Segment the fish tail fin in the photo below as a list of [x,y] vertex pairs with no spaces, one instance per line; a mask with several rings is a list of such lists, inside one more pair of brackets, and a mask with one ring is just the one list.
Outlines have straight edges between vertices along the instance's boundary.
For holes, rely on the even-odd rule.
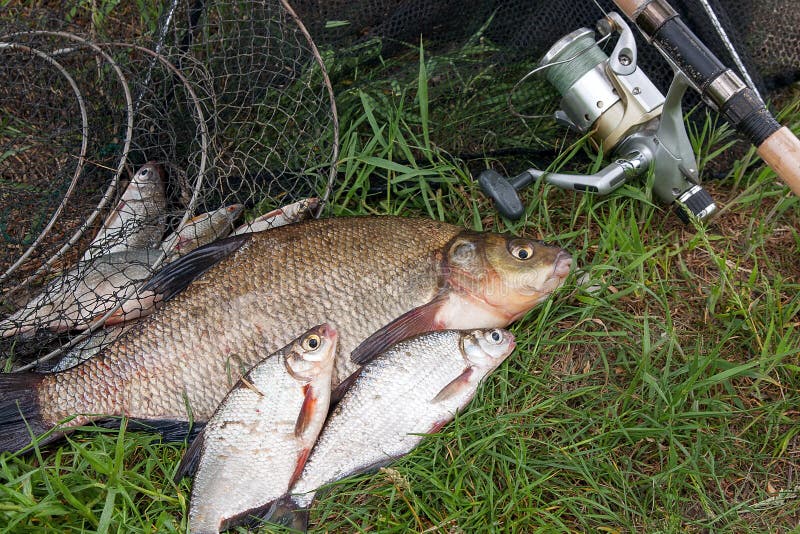
[[31,373],[5,373],[0,375],[0,451],[10,451],[15,452],[25,448],[35,442],[40,446],[54,440],[61,434],[50,433],[38,440],[37,437],[52,429],[53,425],[46,423],[42,416],[39,401],[39,390],[46,375]]
[[308,529],[309,515],[309,508],[302,508],[287,494],[273,502],[269,507],[267,513],[262,517],[270,522],[294,529],[305,533]]

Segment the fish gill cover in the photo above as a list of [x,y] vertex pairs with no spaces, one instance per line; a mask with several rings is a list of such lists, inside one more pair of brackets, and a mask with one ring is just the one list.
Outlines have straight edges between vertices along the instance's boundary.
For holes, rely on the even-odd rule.
[[[139,14],[134,8],[103,3],[92,12],[68,1],[44,9],[11,2],[0,15],[0,262],[0,340],[0,351],[18,365],[37,360],[40,369],[82,335],[135,291],[152,271],[181,253],[187,238],[196,246],[231,232],[246,208],[248,218],[307,197],[327,198],[338,146],[335,107],[324,66],[309,34],[285,1],[257,1],[211,2],[180,1],[157,3]],[[134,248],[145,252],[132,273],[129,259],[113,253]]]

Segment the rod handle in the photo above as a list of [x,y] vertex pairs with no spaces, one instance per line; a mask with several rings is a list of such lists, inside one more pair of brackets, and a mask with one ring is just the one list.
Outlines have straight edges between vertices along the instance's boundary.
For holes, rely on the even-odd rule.
[[767,165],[773,169],[781,180],[785,182],[796,195],[800,196],[800,141],[788,128],[784,126],[772,134],[758,147],[757,152]]

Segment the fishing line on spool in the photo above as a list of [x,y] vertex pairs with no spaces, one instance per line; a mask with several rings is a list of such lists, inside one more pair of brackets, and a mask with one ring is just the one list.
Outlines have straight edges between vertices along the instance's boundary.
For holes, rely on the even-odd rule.
[[[539,114],[535,115],[527,115],[517,111],[512,101],[514,94],[522,83],[535,74],[547,68],[571,62],[581,57],[589,51],[595,45],[599,46],[608,40],[612,34],[609,34],[598,40],[592,39],[592,42],[587,44],[585,48],[580,50],[571,57],[539,66],[526,74],[512,87],[507,98],[507,103],[512,115],[522,119],[535,119],[552,118],[552,115]],[[570,69],[563,72],[565,76],[569,73],[583,70],[586,66],[581,64],[577,64]],[[603,17],[607,17],[609,13],[597,0],[591,0],[603,15]],[[550,81],[557,87],[556,82]]]
[[574,72],[585,71],[586,66],[583,62],[577,63],[573,63],[574,60],[581,58],[596,46],[600,45],[607,41],[613,34],[609,34],[597,40],[591,39],[591,43],[581,49],[573,55],[565,59],[552,62],[541,65],[530,71],[517,81],[508,94],[507,101],[511,114],[522,119],[535,119],[552,118],[552,114],[543,114],[529,115],[519,112],[513,104],[513,98],[514,94],[522,83],[535,74],[551,67],[569,64],[562,72],[563,76],[568,77]]

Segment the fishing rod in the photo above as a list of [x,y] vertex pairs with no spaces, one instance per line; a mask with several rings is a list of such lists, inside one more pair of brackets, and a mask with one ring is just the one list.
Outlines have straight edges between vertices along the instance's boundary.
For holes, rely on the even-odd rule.
[[[517,191],[541,178],[557,187],[601,194],[608,193],[653,169],[653,194],[663,202],[674,206],[676,214],[684,221],[708,219],[717,209],[713,197],[700,185],[698,166],[683,120],[682,97],[689,87],[699,92],[707,103],[717,110],[749,141],[759,148],[757,152],[800,197],[800,141],[770,115],[757,93],[721,63],[685,25],[674,10],[662,0],[615,0],[616,4],[637,24],[647,40],[659,49],[673,68],[674,77],[665,97],[637,64],[637,48],[633,33],[621,15],[611,12],[597,23],[598,41],[593,30],[583,27],[561,38],[543,56],[537,68],[519,82],[540,71],[562,96],[560,108],[555,114],[556,121],[589,137],[590,141],[615,157],[615,161],[596,173],[588,175],[547,172],[530,168],[516,177],[508,178],[491,169],[480,174],[479,183],[486,194],[493,198],[498,211],[507,217],[517,219],[525,213]],[[613,36],[618,37],[613,51],[608,55],[598,46]]]
[[708,105],[722,113],[734,128],[756,147],[759,155],[791,189],[796,195],[800,196],[800,140],[785,126],[781,126],[766,108],[753,89],[747,86],[734,71],[726,67],[722,63],[685,24],[679,15],[666,0],[614,0],[614,2],[639,29],[646,39],[655,46],[673,67],[681,71],[688,79],[691,87],[697,91]]

